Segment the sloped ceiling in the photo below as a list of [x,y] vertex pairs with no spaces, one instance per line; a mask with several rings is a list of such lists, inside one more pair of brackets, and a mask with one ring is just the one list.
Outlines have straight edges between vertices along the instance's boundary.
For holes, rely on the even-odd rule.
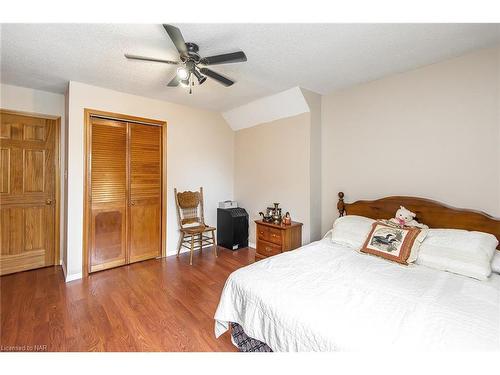
[[223,117],[233,130],[238,130],[269,122],[283,118],[289,117],[308,112],[311,112],[301,90],[298,86],[291,89],[256,100],[222,113]]

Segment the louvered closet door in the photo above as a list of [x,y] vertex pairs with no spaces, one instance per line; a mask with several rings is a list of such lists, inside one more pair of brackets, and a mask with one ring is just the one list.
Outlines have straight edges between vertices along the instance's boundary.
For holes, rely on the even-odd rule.
[[91,204],[90,263],[90,272],[97,271],[126,264],[127,186],[127,123],[96,118],[92,118],[91,125]]
[[161,255],[161,141],[161,127],[151,125],[129,124],[129,138],[130,188],[129,231],[130,240],[129,245],[129,262],[134,262],[157,257]]

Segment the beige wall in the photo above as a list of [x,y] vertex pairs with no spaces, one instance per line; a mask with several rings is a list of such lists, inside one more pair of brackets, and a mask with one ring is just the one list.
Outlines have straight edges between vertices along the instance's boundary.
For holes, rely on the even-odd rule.
[[322,202],[323,210],[322,231],[327,232],[336,216],[337,191],[344,191],[348,201],[366,198],[374,198],[397,194],[421,196],[442,201],[455,206],[479,209],[500,217],[500,147],[499,94],[500,86],[499,47],[475,52],[464,56],[333,93],[322,98]]
[[310,113],[303,114],[240,130],[235,133],[235,145],[234,196],[240,206],[248,211],[250,220],[249,241],[255,243],[255,225],[253,221],[259,218],[258,212],[263,211],[275,201],[279,202],[284,212],[289,211],[293,220],[304,222],[303,235],[303,243],[309,242],[310,232]]
[[[65,147],[65,114],[64,95],[37,90],[16,86],[4,84],[0,84],[0,108],[24,112],[48,115],[61,117],[60,150],[60,165],[61,171],[64,171],[65,165],[64,151]],[[61,186],[60,219],[61,226],[60,235],[60,254],[63,261],[65,256],[65,236],[63,228],[65,207],[64,203],[65,201],[64,173],[59,174],[61,178],[60,182]]]
[[310,204],[310,241],[320,240],[321,236],[322,205],[321,196],[322,187],[321,164],[321,95],[315,93],[301,88],[302,93],[308,104],[310,116],[310,158],[309,162],[310,166],[309,174],[310,190],[310,194],[309,198]]
[[167,137],[167,255],[175,254],[178,236],[173,187],[183,190],[204,187],[205,207],[205,215],[207,223],[216,225],[216,208],[219,201],[233,198],[233,156],[234,134],[220,114],[119,92],[75,82],[70,82],[69,93],[68,166],[68,279],[81,277],[82,265],[83,187],[84,159],[84,108],[88,108],[168,121]]

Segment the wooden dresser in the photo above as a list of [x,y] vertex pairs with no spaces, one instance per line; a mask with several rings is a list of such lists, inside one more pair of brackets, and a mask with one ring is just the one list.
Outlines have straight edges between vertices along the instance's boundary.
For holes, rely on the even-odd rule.
[[262,220],[256,220],[256,255],[255,253],[256,260],[279,254],[283,252],[295,249],[302,245],[302,223],[296,222],[292,222],[291,225],[282,225],[263,222]]

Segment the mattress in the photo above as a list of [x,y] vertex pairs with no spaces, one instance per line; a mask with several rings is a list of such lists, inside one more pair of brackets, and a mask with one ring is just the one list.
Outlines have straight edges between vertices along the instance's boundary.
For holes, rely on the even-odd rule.
[[374,256],[359,253],[347,247],[333,244],[328,236],[320,241],[255,263],[233,272],[226,282],[215,316],[215,333],[217,338],[227,330],[231,322],[237,323],[249,337],[267,344],[274,351],[298,351],[405,350],[500,350],[500,275],[494,273],[486,282],[418,265],[403,266]]

